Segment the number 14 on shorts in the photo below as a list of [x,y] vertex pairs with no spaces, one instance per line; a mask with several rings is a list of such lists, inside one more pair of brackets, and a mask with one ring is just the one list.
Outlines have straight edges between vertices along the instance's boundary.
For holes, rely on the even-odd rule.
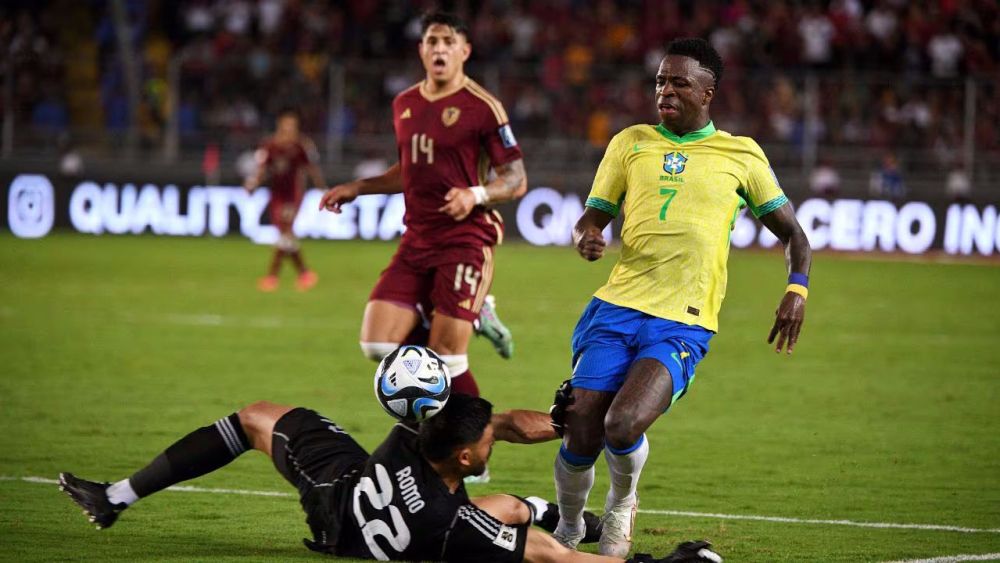
[[469,286],[469,293],[475,295],[481,277],[481,273],[471,265],[465,264],[457,264],[454,282],[454,291],[461,292],[463,282]]

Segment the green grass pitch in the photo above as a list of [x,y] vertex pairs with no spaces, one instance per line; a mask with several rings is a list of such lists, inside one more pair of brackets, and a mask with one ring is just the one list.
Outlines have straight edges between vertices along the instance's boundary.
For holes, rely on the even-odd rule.
[[[13,561],[101,560],[320,560],[299,542],[307,532],[296,498],[167,491],[140,502],[107,531],[96,532],[55,485],[20,480],[32,476],[50,479],[66,469],[88,478],[114,480],[125,477],[183,434],[259,399],[310,406],[338,421],[366,447],[376,446],[391,424],[372,398],[372,365],[358,352],[358,328],[368,292],[395,247],[384,243],[307,242],[306,255],[322,278],[310,293],[296,293],[287,270],[278,294],[259,294],[254,287],[270,251],[242,240],[57,236],[26,242],[2,235],[0,248],[0,558]],[[730,261],[729,289],[718,334],[689,394],[650,430],[651,456],[641,480],[636,550],[661,554],[683,539],[709,538],[730,562],[845,562],[897,560],[1000,551],[1000,267],[863,261],[823,253],[815,257],[807,321],[795,355],[779,356],[764,342],[784,283],[782,256],[775,252],[735,252]],[[516,334],[515,358],[504,362],[484,340],[472,343],[471,363],[485,395],[499,408],[547,409],[553,390],[568,373],[568,341],[577,316],[614,264],[615,253],[592,265],[578,259],[570,249],[510,245],[499,248],[494,289],[502,316]],[[553,497],[551,468],[556,442],[530,446],[498,444],[491,465],[493,483],[470,488],[472,494],[504,491]],[[250,452],[223,470],[189,484],[197,487],[292,492],[262,455]],[[865,527],[814,520],[962,527],[965,531],[902,527]],[[602,505],[608,476],[602,459],[591,505]]]

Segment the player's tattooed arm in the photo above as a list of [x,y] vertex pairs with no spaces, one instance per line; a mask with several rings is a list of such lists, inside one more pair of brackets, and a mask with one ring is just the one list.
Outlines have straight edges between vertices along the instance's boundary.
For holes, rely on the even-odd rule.
[[603,231],[613,218],[610,214],[592,207],[587,207],[573,229],[573,241],[578,253],[585,259],[589,261],[594,261],[602,258],[606,243],[603,236]]
[[524,195],[527,191],[526,172],[522,158],[508,163],[495,167],[496,178],[485,185],[486,191],[489,201],[494,202],[503,202],[516,199]]
[[516,409],[492,415],[492,421],[496,439],[513,443],[531,444],[553,440],[559,438],[551,424],[551,419],[548,413],[537,411]]
[[[522,158],[511,162],[500,165],[495,168],[496,178],[482,186],[471,189],[462,187],[453,187],[446,194],[444,198],[446,203],[438,210],[450,216],[456,221],[460,221],[466,218],[477,205],[487,203],[497,203],[515,200],[526,192],[527,186],[525,169]],[[478,195],[475,190],[479,190]]]
[[[789,274],[798,273],[808,275],[811,267],[811,249],[809,242],[796,217],[791,203],[761,217],[761,222],[783,243],[785,251],[786,265]],[[780,352],[784,347],[788,355],[792,353],[799,336],[804,319],[806,301],[803,296],[792,292],[785,292],[776,312],[775,321],[768,336],[768,343],[774,343],[777,337],[775,352]]]
[[332,187],[324,194],[318,208],[340,213],[342,205],[350,202],[360,195],[375,194],[390,194],[402,192],[402,179],[399,162],[390,167],[385,173],[379,176],[349,182]]

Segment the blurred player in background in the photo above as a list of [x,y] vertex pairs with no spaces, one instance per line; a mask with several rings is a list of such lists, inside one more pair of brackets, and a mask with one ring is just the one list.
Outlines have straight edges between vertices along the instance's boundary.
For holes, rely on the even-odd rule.
[[270,191],[269,211],[271,220],[280,233],[266,276],[257,281],[260,291],[270,292],[276,290],[279,284],[278,276],[284,258],[290,258],[297,269],[296,287],[301,291],[308,290],[318,282],[318,275],[306,267],[298,241],[293,232],[293,224],[305,192],[307,175],[315,186],[326,187],[318,161],[318,153],[313,142],[301,133],[298,112],[287,108],[278,114],[275,133],[262,143],[256,154],[257,167],[255,172],[245,180],[244,187],[250,193],[266,181]]
[[[296,488],[313,538],[303,541],[309,549],[332,555],[384,560],[430,560],[491,562],[547,561],[556,562],[619,562],[623,561],[568,550],[548,535],[531,528],[532,523],[543,525],[543,513],[555,509],[542,499],[501,494],[469,498],[462,478],[483,471],[496,440],[530,443],[554,438],[546,414],[526,411],[510,411],[494,415],[489,401],[454,393],[442,410],[416,427],[399,422],[371,455],[340,427],[315,411],[260,401],[181,438],[134,475],[113,484],[88,481],[67,473],[60,474],[60,486],[100,530],[112,526],[122,512],[138,501],[174,484],[218,470],[253,448],[271,457],[277,471]],[[683,563],[722,562],[706,542],[686,542],[664,559],[638,555],[629,561],[636,563]]]
[[594,480],[594,462],[603,448],[611,477],[599,549],[604,555],[623,556],[629,552],[637,502],[636,485],[650,448],[644,431],[686,392],[717,328],[717,317],[725,293],[730,234],[734,220],[744,203],[784,245],[789,279],[767,341],[792,354],[804,318],[811,254],[809,244],[760,147],[751,139],[716,130],[708,112],[723,70],[719,54],[703,39],[680,39],[670,44],[656,76],[655,97],[661,124],[631,126],[612,138],[596,174],[584,214],[574,228],[574,240],[581,257],[591,261],[601,258],[605,245],[601,232],[620,211],[625,214],[622,230],[622,253],[606,284],[598,290],[579,321],[573,336],[571,403],[565,413],[564,441],[555,462],[555,479],[561,519],[554,536],[566,546],[575,547],[584,532],[581,516]]
[[[434,12],[424,15],[419,51],[427,78],[397,95],[392,104],[399,160],[382,175],[335,186],[324,195],[320,207],[336,212],[359,195],[403,192],[406,206],[405,231],[398,249],[373,290],[364,314],[360,342],[363,353],[377,362],[403,342],[426,344],[440,354],[449,366],[454,392],[478,396],[478,387],[468,366],[467,348],[477,319],[486,326],[480,327],[495,343],[510,339],[488,304],[487,315],[481,315],[492,280],[494,247],[502,242],[503,224],[500,214],[485,205],[513,200],[526,192],[526,179],[522,156],[501,103],[463,73],[464,64],[471,52],[466,25],[452,14]],[[430,321],[425,343],[413,337],[421,330],[422,314]],[[491,165],[495,172],[494,180],[486,180]],[[510,349],[500,345],[501,355],[509,356]]]

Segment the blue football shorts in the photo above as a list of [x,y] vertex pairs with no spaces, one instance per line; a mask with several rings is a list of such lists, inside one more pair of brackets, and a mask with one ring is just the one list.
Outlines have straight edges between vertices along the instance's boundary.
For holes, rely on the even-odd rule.
[[636,361],[643,358],[652,358],[663,364],[669,371],[673,384],[672,403],[684,395],[694,378],[696,365],[708,353],[708,344],[714,333],[704,328],[664,319],[606,302],[594,297],[588,305],[577,324],[572,337],[572,386],[597,391],[616,392],[624,385],[629,368]]

